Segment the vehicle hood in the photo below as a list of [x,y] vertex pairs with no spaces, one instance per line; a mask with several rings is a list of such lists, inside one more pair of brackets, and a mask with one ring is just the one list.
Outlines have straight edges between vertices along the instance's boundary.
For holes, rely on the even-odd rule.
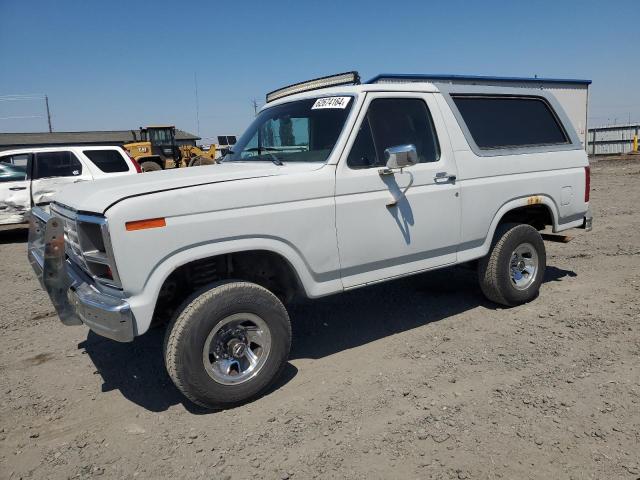
[[54,201],[78,211],[97,213],[105,213],[108,208],[126,198],[165,191],[209,184],[296,173],[315,170],[325,165],[318,163],[290,163],[280,166],[274,164],[270,162],[254,161],[246,162],[230,162],[213,165],[174,169],[111,178],[99,179],[94,181],[72,184],[55,195]]

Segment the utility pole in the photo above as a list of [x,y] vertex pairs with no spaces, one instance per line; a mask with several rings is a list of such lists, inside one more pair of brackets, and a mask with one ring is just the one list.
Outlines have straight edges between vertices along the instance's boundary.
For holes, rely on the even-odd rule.
[[49,96],[45,95],[45,100],[47,116],[49,132],[52,133],[52,128],[50,111],[48,99],[48,97]]
[[197,131],[197,135],[200,136],[200,131],[199,112],[199,108],[198,89],[197,76],[197,72],[194,72],[195,95],[196,103],[196,113]]

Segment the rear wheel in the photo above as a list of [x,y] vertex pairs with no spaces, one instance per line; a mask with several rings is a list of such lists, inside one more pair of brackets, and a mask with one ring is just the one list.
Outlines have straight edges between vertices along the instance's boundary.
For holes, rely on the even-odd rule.
[[546,266],[546,253],[544,243],[538,231],[530,225],[522,224],[503,224],[497,229],[489,254],[478,262],[478,277],[481,288],[485,296],[491,301],[508,306],[513,306],[528,302],[537,297],[543,278]]
[[143,172],[147,172],[156,171],[162,170],[162,168],[158,163],[151,161],[145,161],[140,164],[140,166]]
[[248,401],[264,392],[276,379],[286,364],[291,342],[291,329],[288,315],[282,303],[269,291],[255,284],[244,282],[226,281],[212,286],[196,294],[186,301],[177,317],[169,326],[166,333],[164,355],[168,373],[179,390],[193,402],[208,408],[225,408]]

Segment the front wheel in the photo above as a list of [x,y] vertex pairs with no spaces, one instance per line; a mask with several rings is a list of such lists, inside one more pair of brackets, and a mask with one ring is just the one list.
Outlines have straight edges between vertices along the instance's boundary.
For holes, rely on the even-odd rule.
[[260,395],[275,381],[286,364],[291,342],[291,329],[288,315],[282,303],[269,291],[255,284],[236,281],[226,281],[199,292],[186,301],[181,311],[168,328],[166,333],[164,353],[167,370],[174,383],[183,394],[195,403],[208,408],[227,408],[247,401]]
[[485,296],[491,301],[508,306],[514,306],[528,302],[537,297],[543,278],[546,266],[546,253],[544,243],[541,236],[537,230],[528,224],[503,224],[497,229],[489,254],[478,262],[478,277],[481,288]]

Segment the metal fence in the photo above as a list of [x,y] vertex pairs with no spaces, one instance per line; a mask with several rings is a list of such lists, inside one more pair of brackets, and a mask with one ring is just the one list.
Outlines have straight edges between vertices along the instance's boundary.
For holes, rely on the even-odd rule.
[[587,153],[591,155],[612,155],[629,153],[633,150],[634,136],[640,136],[640,124],[623,125],[591,128],[588,131],[588,142]]

